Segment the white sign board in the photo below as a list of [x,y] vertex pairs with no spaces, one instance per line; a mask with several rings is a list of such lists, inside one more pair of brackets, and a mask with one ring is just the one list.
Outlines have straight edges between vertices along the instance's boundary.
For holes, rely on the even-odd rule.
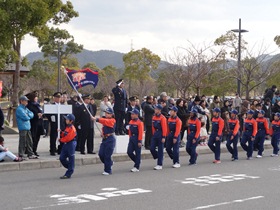
[[118,135],[120,136],[116,136],[116,143],[114,153],[118,154],[119,153],[127,153],[127,149],[129,141],[129,136],[127,135]]

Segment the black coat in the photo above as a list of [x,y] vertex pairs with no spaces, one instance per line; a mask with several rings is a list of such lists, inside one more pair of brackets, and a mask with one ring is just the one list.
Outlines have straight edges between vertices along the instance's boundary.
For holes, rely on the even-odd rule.
[[272,113],[271,106],[269,105],[268,109],[265,104],[262,106],[262,110],[266,111],[265,112],[265,113],[264,117],[267,118],[271,119]]
[[128,102],[126,90],[124,89],[120,89],[118,86],[114,88],[113,87],[112,91],[114,95],[114,110],[121,111],[125,111]]
[[[45,116],[47,117],[50,123],[50,129],[51,127],[50,134],[51,135],[55,136],[57,133],[58,125],[57,127],[58,123],[58,115],[56,114],[46,114]],[[60,114],[60,128],[61,130],[65,130],[66,125],[65,124],[65,120],[64,116],[65,116],[64,114]],[[53,115],[55,120],[56,121],[52,121]],[[55,105],[55,103],[51,103],[54,105]]]
[[151,103],[149,103],[147,102],[144,107],[144,122],[146,126],[152,126],[152,120],[154,113],[154,108]]
[[188,118],[189,118],[189,115],[187,109],[188,108],[177,106],[178,110],[177,115],[182,122],[182,127],[186,127]]
[[32,113],[33,111],[34,116],[31,120],[30,118],[31,130],[32,136],[34,137],[45,134],[44,133],[43,122],[43,118],[39,118],[38,114],[43,112],[42,108],[39,103],[33,103],[29,101],[27,107]]
[[2,110],[0,106],[0,130],[1,130],[5,129],[3,128],[4,122],[4,115]]
[[[93,128],[93,120],[92,122],[91,117],[86,108],[84,104],[83,104],[79,106],[78,109],[77,119],[76,119],[79,124],[81,125],[81,129],[83,130],[87,130]],[[89,109],[90,113],[94,116],[94,114],[93,110],[92,105],[89,104]]]

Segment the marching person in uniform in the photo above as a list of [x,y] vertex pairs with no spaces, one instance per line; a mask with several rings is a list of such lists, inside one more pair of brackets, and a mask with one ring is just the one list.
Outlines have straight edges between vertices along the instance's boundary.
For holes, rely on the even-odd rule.
[[[138,109],[139,113],[139,116],[137,117],[140,117],[140,107],[136,106],[136,99],[138,99],[134,96],[129,98],[129,102],[125,118],[125,129],[127,125],[129,125],[130,120],[132,119],[131,115],[131,111],[134,109]],[[127,133],[128,135],[128,130]]]
[[[243,133],[241,140],[241,146],[247,153],[247,160],[252,160],[254,142],[257,131],[257,123],[253,117],[254,113],[254,111],[252,110],[248,110],[246,119],[244,120]],[[248,141],[248,145],[246,144]]]
[[274,120],[272,121],[271,136],[272,137],[271,140],[271,144],[273,148],[273,154],[271,154],[271,157],[275,157],[279,156],[278,152],[279,152],[280,133],[280,114],[278,111],[274,116]]
[[262,154],[264,150],[264,144],[266,136],[267,135],[269,135],[269,126],[267,118],[264,117],[265,113],[265,111],[264,110],[260,110],[258,114],[258,118],[256,119],[257,125],[257,132],[255,140],[256,149],[258,150],[258,156],[257,154],[256,158],[262,158]]
[[114,95],[114,106],[113,108],[116,120],[116,127],[115,131],[116,135],[125,135],[124,130],[124,125],[125,113],[127,106],[127,94],[125,89],[124,88],[124,83],[123,79],[121,79],[116,82],[117,84],[117,86],[116,87],[112,89],[112,91]]
[[166,143],[166,150],[169,156],[173,161],[173,168],[180,168],[179,155],[180,136],[181,129],[182,125],[182,122],[177,115],[178,109],[176,106],[173,106],[170,111],[170,116],[168,120],[168,129]]
[[100,146],[99,153],[100,160],[104,163],[104,171],[102,174],[106,176],[112,174],[112,168],[113,162],[111,158],[112,155],[115,148],[116,140],[115,136],[114,136],[116,120],[112,117],[114,113],[112,108],[107,108],[105,111],[105,118],[98,118],[92,117],[93,120],[97,120],[95,121],[98,122],[103,125],[102,132],[102,142]]
[[65,116],[64,117],[66,121],[66,127],[64,131],[59,130],[57,130],[61,132],[60,135],[60,142],[62,142],[63,143],[60,155],[60,161],[63,166],[67,169],[65,175],[61,176],[60,179],[67,179],[71,178],[72,174],[74,173],[75,161],[75,149],[77,144],[76,139],[77,133],[75,128],[73,124],[75,120],[75,116],[73,114],[69,114]]
[[[213,163],[217,164],[221,163],[220,156],[220,146],[222,137],[222,133],[224,126],[224,121],[220,116],[220,112],[221,112],[220,108],[214,108],[212,111],[213,115],[212,120],[212,129],[211,134],[209,138],[208,145],[215,155],[215,161],[214,159]],[[215,147],[214,145],[215,143]]]
[[[239,133],[240,125],[237,115],[238,117],[238,111],[235,109],[229,112],[231,113],[230,118],[228,121],[229,129],[229,133],[227,136],[227,141],[226,146],[228,150],[232,156],[232,161],[237,161],[238,159],[238,150],[237,146],[239,137]],[[232,147],[231,145],[232,143]]]
[[[83,95],[82,98],[84,100],[84,104],[80,105],[79,108],[77,119],[77,120],[80,124],[81,128],[81,133],[80,152],[81,154],[85,155],[85,143],[87,146],[87,153],[90,154],[95,154],[94,149],[94,123],[90,116],[93,116],[94,118],[95,114],[94,111],[90,102],[91,97],[90,94],[85,94],[87,95]],[[91,115],[89,113],[90,111]]]
[[[150,151],[154,159],[157,159],[157,165],[153,168],[156,170],[162,170],[163,158],[164,143],[166,138],[167,132],[167,121],[165,117],[161,114],[162,106],[159,104],[155,106],[155,113],[152,119],[152,131],[153,135],[151,140],[151,144]],[[158,149],[158,151],[156,151],[156,146]]]
[[192,108],[190,113],[190,117],[188,121],[187,139],[186,150],[187,152],[190,156],[189,165],[196,165],[197,156],[196,149],[200,136],[201,127],[201,123],[197,116],[198,112],[198,110],[194,108]]
[[[139,119],[139,115],[140,113],[138,109],[134,108],[134,109],[130,111],[131,115],[131,119],[128,126],[129,126],[128,133],[129,131],[129,141],[127,151],[128,156],[129,156],[134,163],[135,163],[133,169],[132,167],[131,172],[138,172],[140,167],[141,157],[141,151],[142,143],[144,128],[143,122]],[[135,155],[134,153],[135,151]]]

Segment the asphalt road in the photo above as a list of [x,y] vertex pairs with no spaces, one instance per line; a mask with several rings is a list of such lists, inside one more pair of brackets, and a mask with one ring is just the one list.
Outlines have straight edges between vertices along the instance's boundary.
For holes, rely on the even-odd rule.
[[60,180],[59,177],[65,173],[63,168],[5,172],[0,173],[1,199],[0,209],[54,209],[77,209],[82,210],[87,209],[108,210],[117,209],[126,210],[130,209],[139,210],[156,210],[205,209],[226,210],[237,209],[272,210],[280,209],[280,201],[279,197],[280,189],[280,157],[270,158],[271,150],[265,150],[265,157],[261,159],[245,160],[244,151],[240,155],[240,159],[237,163],[230,161],[230,156],[226,153],[222,154],[222,163],[218,165],[212,164],[213,155],[199,155],[197,166],[187,166],[187,157],[181,157],[181,163],[182,167],[178,169],[172,169],[170,159],[165,158],[163,171],[154,171],[155,160],[142,160],[141,171],[137,173],[132,173],[128,170],[133,166],[132,162],[118,162],[114,164],[113,175],[102,177],[103,165],[99,164],[94,165],[77,167],[73,177],[68,180]]

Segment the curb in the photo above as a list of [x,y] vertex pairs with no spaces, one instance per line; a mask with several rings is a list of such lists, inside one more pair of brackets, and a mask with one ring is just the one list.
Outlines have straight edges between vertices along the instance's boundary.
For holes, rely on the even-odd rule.
[[[61,166],[60,162],[58,159],[46,160],[42,159],[44,160],[38,159],[40,160],[32,160],[24,161],[19,163],[11,162],[5,162],[0,164],[0,172],[15,171],[30,170],[39,169],[56,168],[60,168]],[[96,155],[93,157],[76,157],[75,161],[75,165],[78,166],[100,164],[101,162],[98,156]],[[114,162],[118,162],[131,161],[127,154],[113,154],[112,158],[113,158]],[[198,147],[197,150],[198,154],[212,154],[212,151],[207,147]],[[147,159],[153,159],[153,158],[149,151],[145,150],[144,153],[142,150],[141,158],[142,160]],[[184,156],[182,157],[188,156],[187,151],[186,153],[185,148],[181,148],[180,151],[180,156]],[[227,149],[224,145],[221,149],[221,153],[228,153]],[[266,149],[270,149],[273,147],[269,144],[265,144],[264,147]],[[243,150],[239,144],[238,149],[238,151],[243,151]],[[168,158],[168,155],[165,150],[164,154],[165,158]]]

